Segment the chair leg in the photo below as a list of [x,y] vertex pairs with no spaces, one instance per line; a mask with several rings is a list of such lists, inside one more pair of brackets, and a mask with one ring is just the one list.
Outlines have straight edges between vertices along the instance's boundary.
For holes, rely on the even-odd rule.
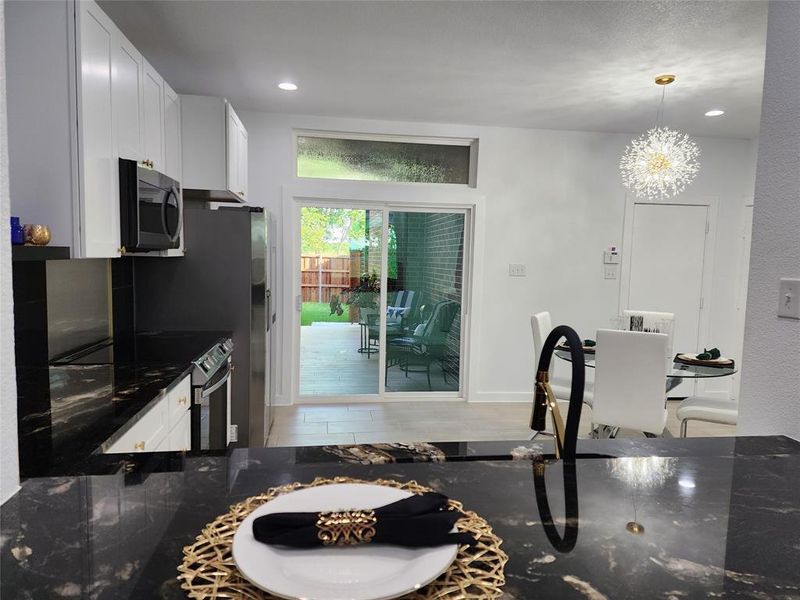
[[681,438],[685,438],[687,434],[687,429],[688,419],[684,419],[681,421],[680,430],[680,436]]
[[427,374],[427,378],[429,389],[429,391],[432,391],[432,388],[430,376],[430,361],[429,363],[428,361],[426,370]]

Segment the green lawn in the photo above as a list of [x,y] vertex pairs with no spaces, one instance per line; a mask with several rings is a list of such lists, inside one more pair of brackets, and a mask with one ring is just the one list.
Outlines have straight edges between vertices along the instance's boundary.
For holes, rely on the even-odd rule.
[[328,303],[306,302],[302,303],[301,320],[301,326],[310,325],[315,322],[349,322],[349,312],[347,306],[344,307],[344,311],[342,315],[330,315],[330,307]]

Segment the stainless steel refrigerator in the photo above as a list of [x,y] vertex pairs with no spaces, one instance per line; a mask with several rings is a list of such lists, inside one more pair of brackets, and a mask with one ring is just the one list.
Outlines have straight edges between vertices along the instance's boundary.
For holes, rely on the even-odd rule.
[[135,258],[136,330],[141,331],[157,330],[174,331],[232,331],[234,345],[231,402],[231,424],[238,426],[238,446],[264,447],[272,423],[271,346],[270,339],[275,320],[273,304],[274,291],[271,286],[274,263],[272,220],[268,212],[256,207],[226,207],[211,211],[204,203],[187,202],[184,211],[184,242],[186,254],[181,258]]

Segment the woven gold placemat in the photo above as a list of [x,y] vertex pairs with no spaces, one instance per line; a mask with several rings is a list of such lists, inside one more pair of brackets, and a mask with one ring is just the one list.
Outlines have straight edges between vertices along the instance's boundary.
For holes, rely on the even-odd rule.
[[[301,489],[339,483],[363,483],[381,485],[419,493],[434,491],[414,481],[404,482],[382,479],[371,481],[342,477],[316,479],[310,483],[293,483],[277,487],[232,506],[229,511],[205,526],[195,542],[183,549],[184,559],[178,570],[182,589],[186,590],[190,598],[237,598],[253,600],[278,600],[273,596],[259,589],[241,575],[234,562],[231,548],[234,535],[240,523],[256,508],[282,494]],[[505,581],[503,568],[509,557],[499,548],[502,542],[483,518],[471,511],[466,511],[460,502],[449,500],[449,509],[460,512],[464,515],[457,523],[458,531],[471,533],[477,542],[473,545],[460,547],[455,561],[447,571],[424,588],[403,596],[404,600],[479,600],[499,598]]]

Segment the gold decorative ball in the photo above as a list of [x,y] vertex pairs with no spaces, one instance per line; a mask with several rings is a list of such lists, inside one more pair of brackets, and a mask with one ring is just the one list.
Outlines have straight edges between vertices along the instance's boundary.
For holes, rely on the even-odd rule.
[[34,224],[32,225],[25,225],[24,228],[26,243],[42,246],[47,245],[51,239],[51,233],[49,229],[46,225],[38,224]]

